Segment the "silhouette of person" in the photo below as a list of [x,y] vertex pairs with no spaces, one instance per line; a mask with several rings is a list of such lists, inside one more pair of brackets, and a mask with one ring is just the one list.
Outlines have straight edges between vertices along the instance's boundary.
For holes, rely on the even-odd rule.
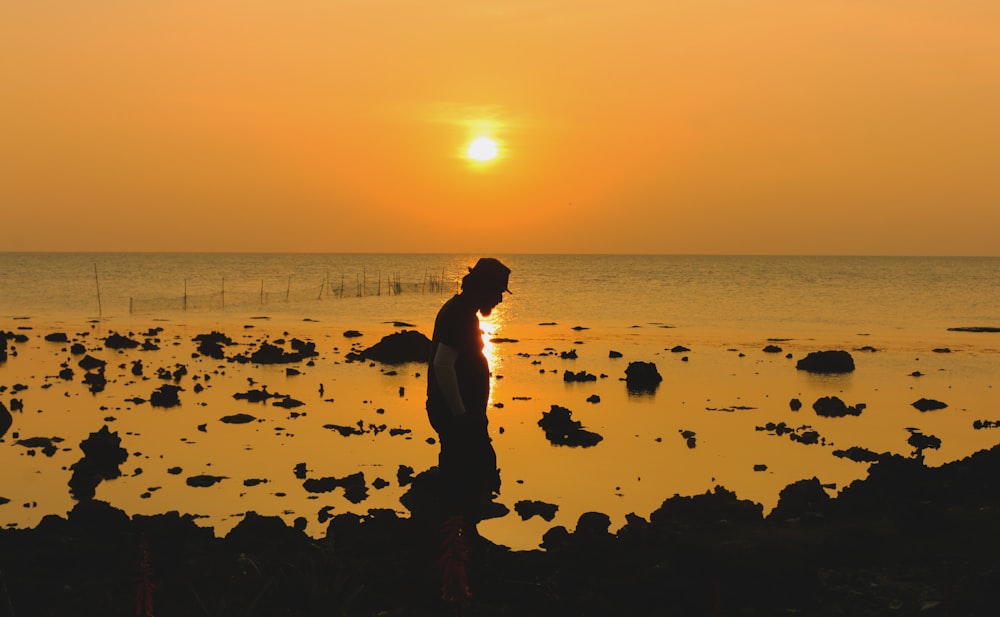
[[503,298],[503,293],[510,293],[508,286],[510,269],[495,258],[481,258],[462,279],[461,292],[450,299],[439,310],[434,325],[428,374],[426,408],[431,425],[438,434],[440,447],[438,466],[442,492],[441,499],[444,516],[441,564],[443,570],[442,595],[446,600],[459,601],[470,597],[464,568],[468,561],[468,542],[477,537],[476,525],[482,520],[485,508],[500,491],[500,479],[495,452],[488,431],[487,407],[490,391],[490,369],[485,355],[478,314],[487,317]]

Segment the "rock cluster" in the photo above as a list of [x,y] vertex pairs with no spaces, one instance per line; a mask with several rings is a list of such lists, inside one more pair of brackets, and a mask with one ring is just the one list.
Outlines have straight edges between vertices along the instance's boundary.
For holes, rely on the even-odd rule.
[[[613,531],[609,517],[596,511],[581,514],[574,529],[555,526],[544,535],[543,550],[511,551],[482,540],[471,547],[470,586],[474,592],[468,614],[539,617],[579,615],[729,615],[735,617],[787,614],[839,617],[846,615],[993,615],[1000,576],[995,557],[1000,549],[995,513],[1000,509],[1000,446],[941,467],[926,467],[917,459],[883,455],[870,467],[869,477],[845,487],[835,499],[815,478],[797,482],[782,491],[777,506],[765,517],[760,506],[721,487],[700,495],[669,498],[646,519],[630,514],[624,527]],[[439,599],[437,520],[421,507],[434,508],[435,498],[408,499],[409,518],[387,509],[330,517],[324,537],[312,538],[278,518],[248,513],[222,538],[178,512],[132,517],[102,501],[81,500],[66,517],[48,515],[33,529],[0,529],[0,568],[4,572],[5,604],[17,614],[122,614],[135,608],[139,596],[160,614],[278,614],[292,617],[334,613],[348,617],[403,614],[418,617],[456,613]],[[547,504],[522,504],[519,511],[544,513]]]
[[349,361],[371,360],[393,365],[418,362],[427,363],[430,353],[431,341],[423,334],[414,330],[402,330],[402,331],[385,336],[376,344],[359,352],[351,352],[346,355]]

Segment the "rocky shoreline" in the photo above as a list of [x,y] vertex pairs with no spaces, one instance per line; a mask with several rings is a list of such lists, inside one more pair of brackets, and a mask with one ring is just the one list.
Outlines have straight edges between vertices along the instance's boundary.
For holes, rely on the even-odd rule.
[[544,535],[543,550],[514,551],[484,542],[473,548],[471,575],[472,603],[461,608],[439,600],[433,501],[433,469],[418,475],[402,501],[411,514],[404,518],[389,510],[372,510],[366,515],[342,514],[331,519],[325,536],[316,540],[276,518],[250,513],[222,539],[179,513],[131,517],[106,503],[85,498],[65,517],[47,516],[35,528],[0,530],[0,613],[11,615],[260,615],[425,616],[434,615],[784,615],[847,616],[868,615],[983,616],[996,615],[1000,543],[1000,446],[934,469],[916,458],[884,455],[871,465],[868,477],[849,485],[833,500],[815,479],[792,484],[783,491],[778,506],[764,518],[761,507],[720,487],[699,496],[669,498],[647,520],[633,515],[623,529],[612,534],[608,517],[599,513],[583,514],[574,530],[556,526]]

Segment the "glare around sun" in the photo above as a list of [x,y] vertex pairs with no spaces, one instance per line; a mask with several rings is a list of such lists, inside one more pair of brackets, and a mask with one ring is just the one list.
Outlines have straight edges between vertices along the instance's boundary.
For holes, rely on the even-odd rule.
[[489,137],[479,137],[470,142],[466,152],[467,157],[473,160],[484,162],[494,159],[498,154],[498,143]]

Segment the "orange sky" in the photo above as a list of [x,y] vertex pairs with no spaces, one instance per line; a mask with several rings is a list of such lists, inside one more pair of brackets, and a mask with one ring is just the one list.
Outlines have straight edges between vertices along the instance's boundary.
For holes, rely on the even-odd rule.
[[[375,0],[33,0],[0,5],[0,206],[3,223],[1,250],[678,253],[1000,255],[1000,4],[994,0],[670,0],[630,2],[542,0],[390,2]],[[465,144],[483,132],[500,142],[500,157],[484,165],[464,158]]]

